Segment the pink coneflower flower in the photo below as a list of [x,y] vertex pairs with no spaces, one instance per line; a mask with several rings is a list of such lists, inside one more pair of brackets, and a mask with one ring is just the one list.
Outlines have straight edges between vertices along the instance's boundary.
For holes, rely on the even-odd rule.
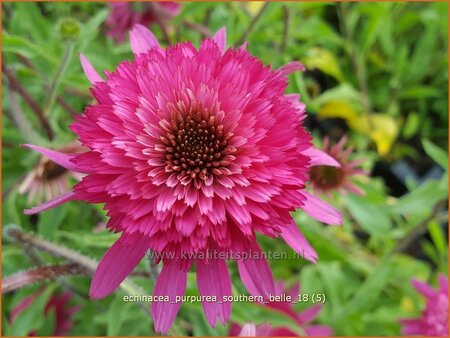
[[357,167],[363,162],[359,160],[350,161],[349,157],[353,151],[353,147],[346,147],[347,137],[343,136],[337,144],[330,145],[329,139],[325,136],[323,143],[322,150],[338,162],[341,166],[330,166],[318,165],[310,167],[310,180],[312,188],[317,192],[320,192],[330,196],[332,192],[336,191],[343,194],[350,192],[361,195],[363,195],[364,191],[357,187],[352,181],[353,176],[358,175],[365,175],[365,171]]
[[[288,74],[304,68],[296,61],[274,71],[243,48],[226,50],[226,32],[223,28],[211,39],[204,40],[198,50],[188,41],[163,49],[151,32],[141,25],[136,25],[130,34],[131,46],[136,58],[131,62],[123,62],[103,80],[86,59],[81,55],[82,66],[93,85],[92,92],[98,103],[89,106],[71,127],[89,151],[80,155],[69,155],[36,146],[29,147],[48,156],[68,169],[88,173],[73,191],[29,210],[27,214],[37,213],[72,200],[82,200],[92,203],[104,203],[109,217],[108,228],[123,235],[104,255],[93,277],[90,292],[91,298],[102,298],[113,292],[150,249],[159,254],[164,264],[154,289],[155,296],[166,295],[173,299],[185,293],[187,273],[194,262],[200,296],[231,296],[231,282],[224,255],[242,256],[237,263],[244,285],[254,294],[266,297],[275,291],[271,270],[256,240],[256,232],[271,237],[280,236],[295,250],[311,261],[317,260],[317,255],[289,214],[298,207],[324,223],[341,224],[341,215],[334,208],[304,190],[310,165],[325,164],[338,165],[331,157],[311,147],[311,136],[302,127],[305,111],[298,95],[285,95]],[[182,303],[154,302],[152,308],[155,331],[167,332]],[[202,304],[209,323],[215,327],[218,318],[224,324],[230,316],[231,302],[206,302]],[[204,254],[212,251],[217,259],[205,259]],[[241,259],[250,252],[248,259]]]
[[[52,336],[66,336],[70,331],[73,324],[71,318],[75,313],[79,311],[79,307],[75,306],[71,307],[69,304],[71,300],[71,295],[69,292],[65,292],[60,295],[52,295],[44,308],[44,315],[49,315],[50,312],[54,311],[55,317],[55,325]],[[17,306],[12,309],[10,316],[10,322],[13,324],[17,317],[32,304],[38,295],[42,293],[43,289],[41,289],[35,294],[24,298]],[[30,331],[27,336],[35,336],[39,333],[35,331]]]
[[[293,319],[307,336],[331,336],[333,332],[330,326],[311,324],[319,314],[322,308],[322,304],[315,304],[308,308],[298,313],[294,308],[294,305],[297,301],[300,290],[300,284],[298,283],[288,290],[285,289],[282,281],[277,281],[275,284],[275,296],[284,294],[288,295],[292,298],[292,302],[284,301],[277,301],[261,304],[263,306],[278,310]],[[301,332],[296,332],[288,327],[272,327],[267,324],[264,326],[265,332],[264,336],[299,336]],[[233,324],[230,330],[230,335],[235,336],[241,329],[239,325]]]
[[426,307],[422,312],[422,316],[418,318],[399,320],[404,325],[401,331],[403,335],[447,336],[449,335],[448,326],[449,311],[448,292],[448,278],[443,274],[438,275],[439,289],[435,290],[428,284],[415,279],[412,280],[412,284],[416,289],[419,292],[426,297]]
[[[59,195],[71,190],[70,178],[80,181],[84,175],[80,173],[69,170],[57,164],[45,156],[41,156],[37,164],[26,176],[18,188],[19,193],[23,194],[27,193],[29,202],[35,201],[40,202],[54,198]],[[59,152],[66,153],[80,153],[88,150],[77,143],[72,143],[68,145],[57,149]]]
[[108,34],[118,43],[123,42],[128,31],[136,24],[140,24],[145,26],[165,20],[169,19],[179,14],[181,4],[176,2],[167,1],[165,2],[113,2],[108,4],[111,9],[110,14],[106,21],[108,28]]

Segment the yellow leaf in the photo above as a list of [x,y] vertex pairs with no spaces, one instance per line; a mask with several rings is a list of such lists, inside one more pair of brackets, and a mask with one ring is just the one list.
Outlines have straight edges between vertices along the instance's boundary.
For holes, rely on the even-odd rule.
[[254,1],[246,3],[248,11],[252,16],[254,16],[259,13],[259,12],[265,3],[265,1]]
[[397,122],[392,116],[385,114],[359,114],[355,108],[350,102],[342,100],[332,100],[322,105],[319,110],[318,115],[321,118],[343,118],[351,129],[359,133],[368,135],[375,143],[379,154],[383,156],[387,155],[391,149],[393,144],[397,137],[399,132],[399,127]]
[[389,153],[394,142],[398,135],[399,129],[398,124],[393,117],[385,114],[372,114],[370,115],[361,115],[354,119],[348,121],[350,128],[361,133],[368,134],[369,136],[376,144],[378,153],[382,156],[384,156]]
[[334,55],[329,50],[319,47],[315,47],[308,50],[306,54],[306,57],[303,62],[307,68],[312,69],[316,68],[340,81],[344,81],[344,76],[336,59]]
[[358,116],[354,108],[351,104],[345,101],[332,100],[334,101],[329,101],[321,106],[317,115],[321,118],[341,118],[347,120],[348,122],[357,118]]

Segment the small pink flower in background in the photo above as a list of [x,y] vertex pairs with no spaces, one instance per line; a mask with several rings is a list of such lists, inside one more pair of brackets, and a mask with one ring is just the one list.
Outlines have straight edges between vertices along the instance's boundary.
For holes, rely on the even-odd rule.
[[[296,283],[294,286],[287,290],[284,286],[283,281],[277,281],[276,286],[276,291],[275,295],[280,295],[284,293],[292,297],[292,303],[287,301],[281,302],[272,302],[263,305],[278,310],[279,310],[292,318],[305,332],[309,336],[331,336],[333,332],[330,326],[310,324],[317,318],[322,308],[322,304],[315,304],[308,308],[298,313],[294,308],[294,304],[297,300],[300,293],[300,284]],[[288,336],[297,336],[298,334],[287,328],[275,328],[272,332],[272,336],[286,336],[289,332],[293,333]]]
[[[26,176],[18,188],[19,193],[23,194],[27,193],[29,202],[35,201],[40,202],[54,198],[71,190],[70,181],[70,177],[74,178],[75,180],[80,181],[84,175],[80,173],[68,170],[54,162],[45,156],[42,155],[36,166]],[[57,149],[59,152],[66,153],[80,153],[88,150],[75,142]]]
[[[44,315],[49,315],[50,312],[54,311],[55,317],[55,325],[52,336],[67,336],[73,324],[71,318],[75,313],[79,311],[79,306],[75,306],[71,307],[69,304],[71,299],[71,295],[69,292],[65,292],[60,295],[52,295],[45,307],[44,311]],[[35,295],[32,295],[25,298],[11,311],[10,318],[10,322],[13,323],[18,316],[31,305],[37,296],[44,290],[40,289]],[[29,332],[28,336],[36,336],[38,333],[33,331]]]
[[435,290],[428,284],[415,279],[412,280],[412,284],[426,299],[426,303],[425,308],[422,312],[422,316],[418,318],[406,319],[399,320],[403,326],[401,332],[404,335],[444,336],[444,337],[449,335],[448,326],[449,312],[448,289],[448,278],[443,274],[439,274],[438,278],[439,284],[439,288]]
[[[308,308],[298,313],[294,308],[294,305],[297,301],[300,290],[300,284],[298,283],[288,290],[285,289],[282,281],[277,281],[275,284],[275,296],[285,294],[292,297],[292,302],[284,301],[280,301],[260,304],[263,306],[278,310],[293,319],[304,332],[308,336],[331,336],[333,332],[330,326],[311,324],[317,317],[319,315],[322,308],[322,304],[315,304]],[[264,335],[267,336],[299,336],[301,332],[296,332],[288,327],[272,327],[266,323],[263,327],[266,331]],[[230,335],[234,336],[238,335],[237,332],[239,332],[240,326],[236,324],[232,324],[230,331]],[[242,329],[244,331],[245,324]]]
[[266,323],[261,324],[257,325],[251,322],[247,322],[249,323],[245,323],[242,327],[240,325],[236,324],[232,324],[230,328],[229,335],[232,336],[253,337],[260,336],[269,336],[272,329],[271,325]]
[[180,3],[169,1],[164,2],[112,2],[108,4],[111,9],[110,14],[106,21],[106,25],[108,26],[108,35],[112,37],[118,44],[124,41],[126,36],[135,24],[140,24],[148,27],[150,24],[159,22],[161,20],[167,20],[179,14],[181,5]]
[[[251,294],[266,297],[276,291],[269,265],[256,240],[256,232],[271,237],[280,236],[296,251],[315,263],[318,257],[289,214],[299,208],[320,221],[329,224],[341,224],[341,214],[330,205],[304,190],[311,164],[340,166],[333,158],[312,147],[311,137],[301,124],[305,116],[305,108],[298,95],[284,93],[288,83],[287,75],[304,68],[299,62],[292,62],[278,69],[271,69],[249,53],[243,45],[240,49],[226,48],[226,29],[219,30],[213,38],[203,41],[199,49],[186,42],[162,49],[153,34],[143,26],[137,24],[129,34],[135,61],[122,63],[103,80],[86,58],[81,56],[82,67],[93,86],[92,91],[98,103],[89,106],[70,128],[89,151],[82,154],[66,154],[31,145],[26,146],[47,156],[68,169],[88,174],[72,191],[24,212],[34,214],[73,200],[82,200],[92,203],[104,203],[109,216],[108,229],[122,233],[119,240],[106,252],[97,268],[91,284],[90,297],[96,299],[107,297],[128,276],[149,250],[159,254],[163,266],[154,290],[155,296],[169,296],[171,300],[185,293],[188,271],[195,264],[199,292],[203,296],[215,296],[219,299],[232,294],[230,277],[226,259],[204,257],[211,251],[225,255],[252,252],[252,257],[236,259],[241,279]],[[154,302],[152,308],[155,330],[167,333],[181,306],[181,302]],[[218,320],[223,324],[228,321],[231,310],[231,302],[203,302],[203,307],[208,321],[214,327]]]
[[310,169],[310,180],[312,188],[317,192],[321,192],[327,195],[331,195],[332,192],[336,191],[343,194],[350,192],[361,195],[365,193],[353,183],[351,179],[356,175],[364,175],[366,174],[364,170],[357,168],[362,162],[361,160],[350,161],[349,157],[353,151],[353,147],[346,147],[347,137],[343,136],[337,144],[330,145],[329,139],[325,136],[323,143],[322,150],[337,161],[341,166],[322,166],[324,165],[312,166]]

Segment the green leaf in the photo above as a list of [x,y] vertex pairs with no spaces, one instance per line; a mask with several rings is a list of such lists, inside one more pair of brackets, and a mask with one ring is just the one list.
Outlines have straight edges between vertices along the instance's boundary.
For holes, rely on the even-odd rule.
[[40,56],[44,58],[48,61],[53,64],[57,64],[57,59],[52,54],[48,53],[43,49],[39,46],[31,42],[31,41],[20,36],[10,35],[4,31],[2,34],[2,46],[3,52],[7,52],[16,53],[20,54],[28,58],[32,59],[38,56]]
[[29,41],[19,36],[10,35],[5,31],[3,31],[2,36],[2,50],[7,53],[9,52],[16,53],[20,54],[26,57],[31,59],[35,57],[39,54],[39,47],[33,44]]
[[[44,323],[44,309],[53,292],[55,288],[54,286],[51,287],[47,286],[45,290],[39,295],[34,294],[35,297],[28,307],[19,314],[11,327],[11,331],[8,335],[15,336],[24,336],[28,335],[31,331],[35,331],[40,329]],[[23,298],[19,300],[20,302]]]
[[402,133],[404,138],[409,139],[414,136],[417,132],[420,126],[420,119],[418,114],[414,112],[413,112],[409,114],[408,115],[407,119],[403,127]]
[[447,250],[446,238],[442,230],[440,223],[436,221],[431,221],[429,225],[429,232],[432,239],[437,249],[441,254],[446,254]]
[[421,185],[415,190],[397,200],[398,201],[394,205],[390,206],[391,211],[398,214],[411,217],[430,213],[436,203],[447,197],[447,189],[440,188],[440,182],[435,180],[429,180]]
[[59,228],[62,222],[67,214],[68,208],[71,206],[65,205],[55,208],[51,209],[39,215],[38,229],[38,233],[44,237],[51,240],[54,238],[56,232]]
[[124,315],[126,314],[127,310],[131,303],[124,302],[122,293],[117,293],[114,299],[108,307],[108,311],[106,316],[107,322],[107,336],[117,336],[124,321]]
[[85,46],[91,41],[98,35],[100,25],[104,22],[110,11],[106,8],[99,11],[94,15],[81,27],[80,40],[83,46]]
[[408,87],[401,90],[398,96],[402,99],[414,99],[416,100],[428,98],[437,98],[442,96],[442,91],[437,88],[436,88],[429,86],[418,85],[416,86]]
[[427,75],[432,64],[432,58],[435,54],[429,52],[435,49],[434,48],[437,42],[436,36],[438,35],[439,30],[439,26],[434,22],[428,21],[425,28],[425,32],[419,35],[414,49],[412,57],[410,59],[410,64],[415,66],[413,67],[408,67],[407,71],[404,75],[404,79],[405,83],[417,82]]
[[312,69],[316,68],[327,74],[332,76],[341,82],[345,82],[345,77],[336,58],[332,52],[323,48],[315,47],[308,50],[305,57],[303,61],[305,65],[308,69]]
[[51,22],[45,17],[42,14],[37,3],[29,2],[25,3],[23,2],[19,2],[15,4],[14,15],[14,28],[17,28],[13,32],[17,34],[23,35],[25,33],[30,34],[34,41],[38,43],[43,43],[48,42],[48,38],[51,31]]
[[333,318],[333,322],[337,324],[343,321],[350,316],[358,312],[361,314],[370,309],[376,302],[380,294],[391,279],[392,272],[394,271],[392,263],[387,258],[380,261],[376,269],[367,277],[362,285],[356,291],[354,295],[348,303],[343,307],[336,317]]
[[388,216],[388,209],[382,204],[374,204],[359,196],[353,195],[349,195],[345,197],[347,207],[350,213],[356,220],[360,226],[373,236],[386,236],[391,228],[391,222]]
[[332,308],[333,308],[334,312],[339,312],[345,300],[344,295],[341,288],[346,286],[342,285],[347,281],[346,277],[344,280],[344,273],[341,264],[338,262],[331,262],[324,264],[318,264],[317,267],[319,273],[321,277],[322,282],[325,288],[324,290],[316,290],[317,293],[324,292],[326,295],[327,300],[326,301],[330,303]]
[[448,154],[447,152],[440,148],[430,141],[426,139],[423,139],[422,142],[424,149],[428,156],[429,156],[437,163],[443,168],[446,169],[448,168]]

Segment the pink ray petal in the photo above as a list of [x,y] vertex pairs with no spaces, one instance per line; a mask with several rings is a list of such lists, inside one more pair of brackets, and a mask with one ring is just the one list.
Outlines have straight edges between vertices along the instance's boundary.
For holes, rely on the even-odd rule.
[[223,325],[228,321],[231,310],[231,302],[222,302],[223,296],[230,296],[232,293],[231,282],[227,266],[225,260],[213,259],[207,261],[203,259],[198,259],[196,262],[196,266],[197,280],[199,291],[202,296],[216,296],[219,302],[203,302],[202,305],[208,321],[214,328],[218,317]]
[[309,157],[310,157],[310,165],[312,166],[316,166],[321,165],[328,166],[341,167],[340,163],[333,158],[333,157],[322,151],[311,147],[303,152],[303,154]]
[[299,254],[303,257],[309,260],[314,263],[316,263],[318,256],[313,248],[298,228],[297,224],[293,221],[285,227],[281,232],[281,236],[290,247]]
[[222,27],[216,32],[212,39],[217,45],[222,54],[223,54],[226,48],[226,27]]
[[441,292],[442,293],[448,294],[448,280],[444,273],[439,273],[438,278],[438,280]]
[[53,208],[70,201],[76,199],[76,195],[75,192],[71,191],[63,194],[30,209],[24,209],[24,214],[29,215],[31,215],[36,214],[49,209]]
[[257,253],[260,259],[255,259],[253,258],[238,260],[238,265],[239,273],[244,284],[248,291],[254,296],[262,296],[266,299],[275,294],[275,286],[271,270],[269,265],[256,241],[252,243],[251,248],[252,254]]
[[294,336],[298,336],[298,333],[287,327],[277,327],[270,331],[270,336],[287,337]]
[[248,322],[243,325],[242,328],[239,333],[238,336],[245,337],[252,337],[269,336],[272,330],[272,326],[268,323],[264,323],[262,324],[256,325],[252,322]]
[[134,54],[146,53],[148,51],[154,48],[161,48],[158,41],[152,32],[142,25],[138,24],[135,24],[130,32],[130,40],[131,48]]
[[81,172],[77,165],[71,161],[74,157],[74,155],[60,152],[35,145],[27,144],[23,144],[22,146],[33,150],[47,157],[52,161],[68,170],[77,172]]
[[401,330],[401,334],[410,336],[411,335],[421,335],[426,329],[423,324],[421,319],[400,319],[399,322],[404,325],[403,326]]
[[262,323],[264,324],[257,325],[256,330],[256,335],[259,336],[269,336],[270,331],[272,330],[272,326],[268,323]]
[[84,72],[89,81],[93,84],[97,82],[103,82],[103,80],[101,77],[94,68],[89,61],[84,55],[80,53],[79,58],[80,56],[81,65]]
[[144,256],[148,248],[148,238],[146,237],[136,236],[136,240],[124,242],[127,237],[123,236],[113,244],[103,256],[94,274],[91,284],[89,295],[91,299],[100,299],[105,297],[114,291],[125,278],[129,275]]
[[365,195],[365,191],[358,187],[354,184],[353,183],[349,183],[344,186],[348,191],[349,191],[354,193],[358,195]]
[[307,336],[311,336],[315,337],[322,336],[333,336],[333,331],[331,328],[331,327],[324,325],[312,325],[304,329]]
[[297,315],[297,317],[300,323],[306,323],[311,321],[315,319],[319,314],[322,308],[322,304],[315,304],[310,307],[306,309]]
[[174,303],[176,296],[182,296],[185,292],[187,280],[187,272],[179,269],[178,265],[174,262],[170,265],[165,264],[162,269],[155,286],[154,292],[154,296],[169,296],[169,302],[152,302],[152,312],[155,331],[159,333],[166,333],[172,324],[181,306],[181,302]]
[[302,208],[307,214],[321,222],[328,224],[337,225],[342,225],[342,215],[334,208],[323,200],[312,195],[303,189],[302,193],[307,199],[303,202],[304,206]]
[[284,76],[286,76],[296,71],[304,71],[305,69],[304,65],[301,63],[297,61],[292,61],[281,67],[277,70]]
[[250,322],[251,323],[245,323],[242,327],[241,332],[240,330],[239,336],[248,337],[252,337],[256,336],[256,326],[255,324]]
[[415,279],[412,279],[411,283],[416,290],[426,297],[430,298],[433,297],[436,293],[436,292],[431,286],[426,283],[414,278]]
[[10,317],[10,321],[13,322],[15,321],[17,317],[33,303],[37,296],[41,293],[42,289],[35,294],[28,296],[24,298],[11,310]]
[[239,48],[239,50],[245,51],[245,49],[246,51],[249,43],[247,41],[243,43]]

